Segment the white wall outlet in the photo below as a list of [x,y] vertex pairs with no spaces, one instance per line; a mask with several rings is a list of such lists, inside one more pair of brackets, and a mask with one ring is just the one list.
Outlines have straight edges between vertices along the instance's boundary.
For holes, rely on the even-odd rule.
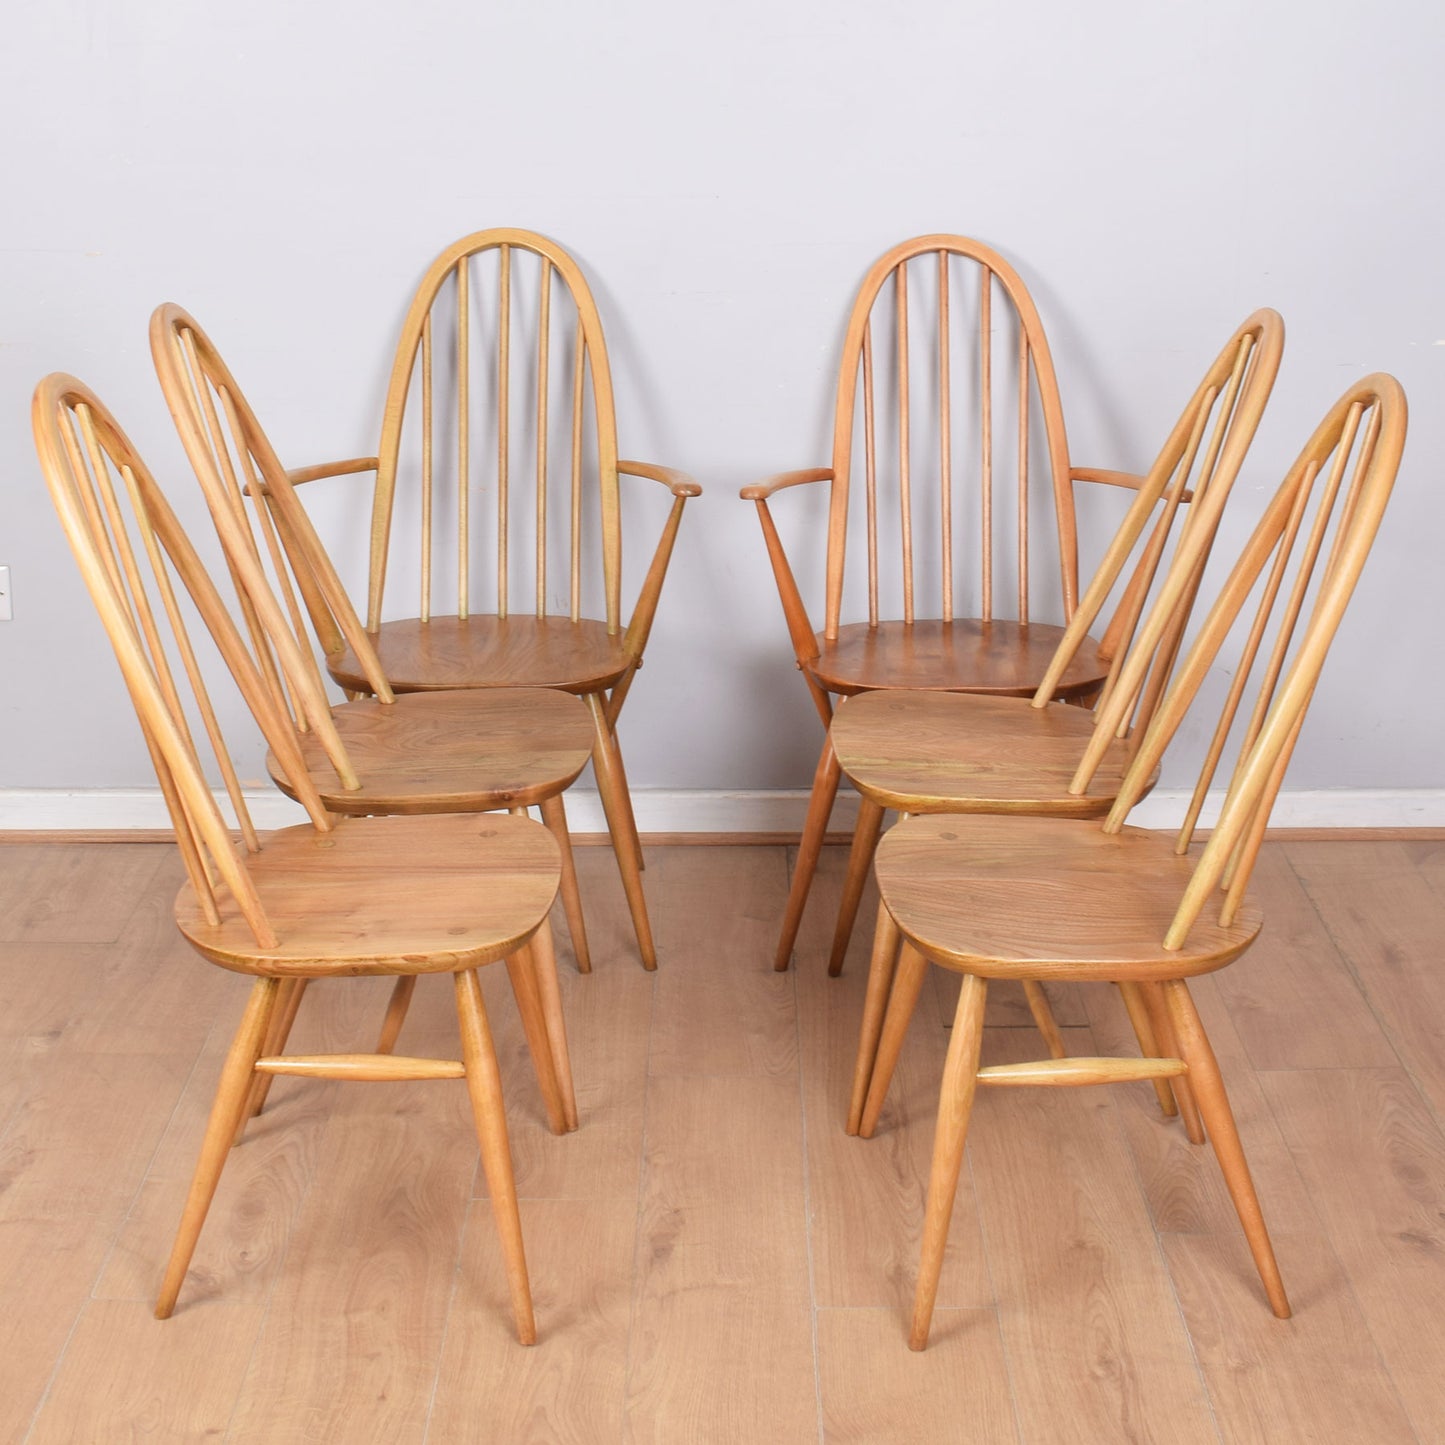
[[12,601],[10,581],[10,570],[8,566],[0,566],[0,621],[12,620],[13,616]]

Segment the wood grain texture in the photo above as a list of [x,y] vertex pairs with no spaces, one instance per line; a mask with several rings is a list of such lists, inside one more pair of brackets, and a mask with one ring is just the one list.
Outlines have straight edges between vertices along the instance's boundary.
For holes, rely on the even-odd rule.
[[[551,690],[518,688],[493,692],[445,692],[402,695],[388,705],[369,698],[337,706],[331,714],[362,787],[346,789],[313,733],[300,738],[302,757],[327,809],[342,814],[412,814],[478,811],[538,803],[557,794],[578,777],[592,753],[592,726],[579,700]],[[266,762],[274,783],[294,796],[281,763],[270,753]]]
[[[397,692],[487,687],[559,688],[580,693],[610,688],[633,664],[634,658],[602,622],[549,617],[474,615],[466,618],[434,617],[427,622],[411,619],[383,623],[371,637],[386,677]],[[368,686],[364,673],[351,649],[344,649],[327,657],[327,668],[341,686],[354,689]]]
[[1065,978],[1111,980],[1184,977],[1221,968],[1245,949],[1261,928],[1261,909],[1247,904],[1230,928],[1208,917],[1199,920],[1183,947],[1167,953],[1161,945],[1193,870],[1193,859],[1177,856],[1168,841],[1139,829],[1107,834],[1088,822],[1044,818],[918,817],[890,831],[879,847],[876,870],[880,894],[907,936],[916,939],[931,958],[987,977],[1047,979],[1054,971]]
[[1445,1289],[1445,1226],[1439,1203],[1445,1195],[1445,1136],[1404,1070],[1341,1069],[1270,1073],[1261,1078],[1279,1125],[1296,1157],[1320,1219],[1362,1311],[1382,1360],[1420,1440],[1445,1438],[1445,1395],[1438,1362],[1445,1356],[1445,1321],[1437,1305]]
[[[1037,689],[1064,635],[1064,628],[1047,624],[956,619],[951,622],[919,620],[909,624],[895,622],[846,624],[833,640],[817,635],[818,656],[804,664],[807,671],[828,691],[845,695],[880,688],[960,690],[1000,696],[1029,697]],[[1110,665],[1099,657],[1096,644],[1086,641],[1061,677],[1055,695],[1064,698],[1086,695],[1096,690],[1108,673]]]
[[907,813],[1020,813],[1083,818],[1107,813],[1128,762],[1126,742],[1120,741],[1082,794],[1070,794],[1069,786],[1096,720],[1089,711],[1061,704],[1037,708],[1021,698],[887,689],[859,696],[838,708],[830,732],[841,769],[867,799]]

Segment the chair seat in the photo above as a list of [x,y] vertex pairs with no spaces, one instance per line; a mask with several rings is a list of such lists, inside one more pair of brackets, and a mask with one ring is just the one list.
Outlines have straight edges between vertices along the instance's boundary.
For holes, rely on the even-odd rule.
[[[534,804],[561,792],[575,780],[590,757],[593,740],[591,716],[579,698],[545,688],[406,693],[388,705],[369,698],[333,708],[332,718],[362,786],[359,790],[345,790],[314,732],[299,737],[306,770],[329,811],[346,814],[426,814],[477,811]],[[267,769],[282,791],[295,795],[278,760],[268,753]]]
[[[1021,697],[1031,696],[1042,680],[1065,630],[1049,624],[957,619],[947,622],[937,620],[848,624],[832,642],[817,634],[818,656],[805,666],[826,691],[845,695],[887,687],[966,692]],[[1056,696],[1067,698],[1089,696],[1101,686],[1110,671],[1093,639],[1085,639],[1061,680]]]
[[189,885],[182,889],[174,906],[177,924],[190,943],[210,961],[240,972],[284,977],[437,973],[470,969],[512,954],[534,931],[550,909],[560,881],[560,853],[555,841],[541,824],[511,816],[455,814],[424,818],[393,817],[350,820],[325,834],[308,825],[271,833],[262,852],[247,857],[247,867],[281,946],[262,950],[229,893],[221,893],[219,925],[207,922]]
[[1206,908],[1181,949],[1167,952],[1161,945],[1193,870],[1193,858],[1174,854],[1174,837],[1131,828],[1107,835],[1095,825],[1051,818],[933,816],[909,820],[885,835],[877,853],[876,874],[882,900],[904,933],[934,961],[986,978],[1146,981],[1188,977],[1222,968],[1246,949],[1262,927],[1262,911],[1247,901],[1229,928],[1219,925],[1215,909]]
[[1094,729],[1095,714],[1063,703],[1038,708],[1021,698],[889,689],[855,696],[837,709],[829,732],[840,767],[859,790],[883,806],[911,813],[1023,813],[1076,818],[1100,816],[1111,807],[1128,764],[1128,744],[1121,740],[1113,743],[1084,795],[1071,795],[1067,789]]
[[[623,645],[622,634],[610,634],[602,621],[561,617],[473,615],[465,619],[449,616],[386,622],[371,637],[387,680],[395,690],[404,692],[453,689],[535,687],[586,693],[610,688],[627,672],[635,660]],[[355,691],[369,691],[369,683],[352,650],[348,647],[327,657],[327,667],[339,685]]]

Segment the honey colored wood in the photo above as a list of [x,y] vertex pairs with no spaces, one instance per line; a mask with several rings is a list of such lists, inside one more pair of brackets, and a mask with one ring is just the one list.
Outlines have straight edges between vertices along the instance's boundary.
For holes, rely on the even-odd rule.
[[[120,664],[175,825],[187,881],[174,905],[180,932],[204,958],[255,977],[250,999],[226,1059],[155,1310],[161,1320],[172,1314],[224,1165],[246,1114],[261,1057],[284,1044],[290,1020],[273,1027],[285,981],[329,976],[455,972],[465,1073],[506,1261],[518,1338],[535,1339],[497,1069],[474,970],[498,958],[508,958],[545,1098],[558,1128],[567,1127],[530,944],[544,925],[560,879],[559,849],[547,830],[522,818],[459,814],[354,820],[337,826],[301,767],[290,774],[293,789],[312,815],[312,825],[274,833],[263,845],[250,821],[178,599],[176,577],[199,612],[235,683],[276,755],[291,762],[298,752],[293,721],[278,710],[263,673],[277,668],[277,634],[258,662],[246,648],[184,533],[131,444],[97,398],[75,379],[57,374],[42,381],[35,394],[32,420],[42,470],[71,548]],[[181,687],[190,691],[230,793],[244,843],[236,849],[201,768]],[[392,1077],[409,1063],[381,1053],[365,1064],[352,1056],[340,1071]],[[241,611],[259,649],[263,633],[243,591]],[[323,702],[302,698],[309,722],[329,718]],[[286,675],[306,679],[283,654]],[[232,412],[236,398],[222,392],[223,407]],[[170,657],[179,657],[184,679],[173,672]]]
[[[270,688],[272,713],[293,723],[296,745],[283,756],[271,752],[267,767],[282,790],[295,797],[291,776],[301,766],[328,813],[354,816],[479,811],[558,800],[545,816],[565,854],[571,854],[560,796],[584,768],[593,743],[590,722],[580,701],[540,688],[493,693],[444,694],[398,700],[293,486],[234,377],[205,332],[182,308],[164,304],[151,317],[151,346],[162,388],[222,541],[251,631],[253,653]],[[332,707],[307,634],[299,598],[321,649],[332,651],[344,643],[358,662],[352,692],[371,696]],[[563,896],[579,968],[590,969],[580,895],[570,887]],[[383,1029],[381,1052],[387,1052],[404,1015],[406,994],[398,993]],[[362,460],[337,466],[357,471]]]
[[[385,400],[372,514],[366,627],[391,685],[400,692],[444,688],[550,687],[604,698],[608,736],[594,737],[599,768],[610,765],[617,787],[604,792],[609,824],[624,872],[641,873],[642,859],[615,734],[618,715],[642,659],[687,499],[701,494],[697,483],[674,469],[619,458],[611,376],[598,310],[579,266],[556,242],[526,230],[498,228],[470,234],[445,249],[424,275],[404,320]],[[631,615],[624,622],[621,591],[622,512],[618,478],[625,474],[666,487],[673,500]],[[422,589],[414,619],[383,620],[397,503],[409,507],[407,476],[417,455],[421,461]],[[448,477],[436,466],[443,449],[434,443],[435,379],[431,359],[433,333],[454,333],[457,353],[457,463]],[[495,408],[479,403],[468,391],[470,359],[486,342],[471,340],[478,313],[471,289],[495,259],[497,279],[489,364],[497,377]],[[433,612],[433,554],[439,496],[449,490],[458,498],[456,609],[451,617]],[[476,606],[472,579],[479,573],[466,499],[478,487],[495,494],[495,606]],[[587,616],[593,605],[583,594],[584,511],[593,508],[601,543],[602,617]],[[514,332],[512,296],[535,265],[539,314],[535,358]],[[536,429],[529,466],[515,468],[512,394],[534,385]],[[552,529],[566,533],[568,594],[565,610],[547,593]],[[328,650],[328,665],[342,686],[356,686],[362,658],[353,644]],[[570,354],[573,386],[567,404],[551,405],[551,372]],[[534,505],[531,537],[525,537],[511,502],[513,488],[529,488]],[[530,565],[535,615],[519,614],[512,604],[512,591]],[[568,466],[553,463],[560,446],[549,448],[549,418],[567,441]],[[491,443],[489,465],[472,445],[472,423]],[[637,941],[647,967],[655,966],[643,924]],[[420,436],[411,402],[421,390]],[[628,894],[642,898],[640,881],[627,877]]]
[[[1254,977],[1284,926],[1301,956],[1332,957],[1330,930],[1280,867],[1287,849],[1267,843],[1251,884],[1269,922],[1245,964],[1190,984],[1225,1077],[1297,1315],[1285,1325],[1263,1308],[1253,1266],[1213,1161],[1160,1122],[1147,1084],[1108,1090],[993,1090],[977,1101],[928,1351],[904,1347],[939,1079],[950,1031],[920,1007],[874,1143],[841,1132],[867,967],[826,978],[826,940],[806,931],[796,975],[774,976],[767,958],[786,883],[785,847],[660,848],[651,859],[661,948],[678,963],[656,974],[602,960],[602,940],[628,937],[629,920],[606,855],[578,854],[607,989],[564,970],[561,979],[584,1128],[564,1141],[549,1133],[504,975],[482,973],[499,1060],[541,1347],[522,1348],[512,1332],[504,1270],[461,1088],[277,1079],[275,1108],[230,1155],[176,1316],[157,1324],[149,1310],[222,1060],[251,980],[197,963],[168,916],[183,871],[172,849],[51,843],[4,849],[4,908],[27,923],[0,971],[0,1122],[8,1185],[0,1199],[0,1297],[27,1304],[0,1321],[0,1437],[47,1445],[128,1438],[141,1419],[157,1438],[231,1429],[238,1440],[539,1438],[583,1442],[665,1438],[687,1389],[626,1401],[629,1356],[712,1402],[737,1385],[743,1355],[763,1361],[747,1378],[759,1409],[787,1419],[816,1377],[825,1438],[935,1445],[958,1440],[963,1398],[977,1438],[1074,1443],[1082,1439],[1413,1441],[1440,1437],[1445,1395],[1438,1367],[1445,1139],[1412,1073],[1425,1056],[1374,1067],[1350,1039],[1358,1015],[1339,1008],[1339,1067],[1288,1067],[1286,992],[1219,989]],[[630,1314],[634,1271],[707,1265],[755,1223],[756,1169],[720,1170],[703,1182],[712,1210],[689,1211],[665,1265],[637,1242],[639,1190],[682,1195],[694,1156],[669,1138],[642,1165],[642,1110],[689,1090],[704,1121],[757,1053],[712,1053],[694,1074],[646,1077],[655,996],[691,983],[668,1027],[690,1010],[692,1039],[738,1042],[741,1022],[767,1000],[798,1035],[797,1053],[768,1052],[779,1086],[747,1105],[768,1138],[785,1132],[804,1179],[773,1226],[811,1257],[811,1290],[796,1292],[791,1271],[750,1279],[755,1335],[719,1352],[705,1331],[656,1331]],[[1404,997],[1399,942],[1445,928],[1445,894],[1404,887],[1381,910],[1375,889],[1432,862],[1409,842],[1311,849],[1310,866],[1341,855],[1314,895],[1357,929],[1347,943],[1357,997]],[[307,1053],[365,1047],[389,984],[362,979],[312,988],[290,1046]],[[423,979],[398,1052],[459,1058],[451,987]],[[1064,1027],[1071,1056],[1130,1053],[1133,1035],[1111,991],[1081,984],[1094,1028]],[[986,1026],[982,1066],[1043,1056],[1031,1027]],[[94,919],[43,906],[81,876],[103,906]],[[844,858],[825,851],[818,900],[832,916]],[[739,1292],[715,1271],[699,1285],[699,1313]],[[105,924],[105,942],[60,943],[80,924]],[[1310,1022],[1312,1052],[1327,1042],[1331,1010]],[[1439,1007],[1424,993],[1416,1001],[1421,1037]],[[793,1434],[818,1435],[807,1414]]]
[[[1151,718],[1102,828],[1057,818],[912,818],[893,831],[879,848],[877,872],[881,900],[904,939],[864,1105],[861,1133],[872,1132],[928,961],[960,972],[963,986],[944,1076],[910,1344],[920,1350],[927,1342],[941,1257],[979,1072],[983,995],[990,978],[1108,980],[1141,984],[1155,1046],[1167,1051],[1156,1076],[1182,1071],[1190,1086],[1180,1096],[1181,1113],[1208,1135],[1272,1311],[1287,1319],[1290,1309],[1219,1068],[1185,980],[1224,967],[1250,946],[1263,921],[1246,891],[1269,814],[1332,640],[1370,549],[1394,483],[1405,435],[1405,398],[1394,379],[1378,374],[1353,385],[1326,415],[1278,490]],[[1175,842],[1126,828],[1125,820],[1252,594],[1259,603],[1248,623],[1243,668],[1266,658],[1218,825],[1196,857],[1189,856],[1194,817],[1188,817]],[[1100,729],[1116,728],[1132,707],[1115,691],[1100,704]],[[1216,739],[1231,731],[1246,689],[1231,686]],[[1139,687],[1151,664],[1129,654],[1118,689]],[[1199,788],[1211,782],[1223,748],[1210,746]],[[1070,1067],[1055,1061],[1035,1067],[1052,1083]],[[1190,518],[1196,528],[1217,508],[1212,498]],[[1089,1064],[1085,1082],[1098,1082],[1100,1066]],[[1140,1075],[1132,1060],[1122,1076]]]
[[[1283,346],[1283,327],[1276,313],[1260,310],[1242,322],[1210,365],[1146,475],[1132,489],[1137,493],[1067,629],[1056,629],[1057,652],[1037,669],[1042,680],[1027,706],[965,694],[939,695],[904,688],[853,699],[832,720],[832,744],[842,771],[860,792],[869,823],[881,807],[903,812],[1020,813],[1041,816],[1093,816],[1109,810],[1132,752],[1134,733],[1148,726],[1174,663],[1223,512],[1273,386]],[[1106,662],[1107,681],[1094,695],[1112,703],[1120,676],[1133,678],[1127,712],[1111,706],[1103,723],[1059,704],[1075,696],[1082,656]],[[878,829],[858,827],[829,969],[840,970]],[[1119,600],[1097,649],[1087,633],[1115,595]],[[1192,506],[1182,526],[1175,525],[1187,494]],[[1095,760],[1087,775],[1080,764],[1086,756]]]
[[430,1079],[456,1079],[465,1077],[464,1065],[458,1061],[373,1054],[332,1054],[328,1055],[294,1055],[273,1058],[259,1057],[253,1066],[257,1071],[271,1074],[381,1082],[391,1082]]
[[[1048,685],[1044,696],[1090,702],[1114,674],[1145,599],[1150,561],[1148,547],[1100,643],[1085,635],[1098,617],[1102,598],[1080,619],[1074,489],[1094,482],[1149,493],[1151,501],[1130,510],[1131,546],[1151,508],[1171,485],[1159,547],[1180,502],[1194,497],[1188,474],[1199,460],[1201,486],[1211,480],[1238,405],[1237,435],[1251,436],[1277,367],[1283,332],[1274,313],[1256,313],[1218,361],[1148,477],[1071,466],[1053,364],[1037,311],[1017,273],[998,255],[962,237],[933,235],[902,243],[876,262],[860,289],[849,324],[837,396],[832,467],[782,474],[740,493],[757,506],[798,664],[826,726],[831,716],[830,694],[846,697],[877,689],[908,688],[1029,697]],[[926,258],[937,267],[937,400],[941,615],[935,621],[915,607],[908,320],[908,263]],[[886,304],[890,276],[895,357],[898,502],[903,550],[903,621],[889,621],[879,613],[877,519],[880,503],[871,328]],[[831,482],[824,628],[815,633],[768,508],[769,499],[782,489],[819,481]],[[954,412],[950,390],[950,257],[976,267],[979,277],[977,356],[979,392],[968,411]],[[978,478],[977,521],[966,530],[978,537],[979,617],[960,617],[955,606],[954,477],[960,471]],[[867,519],[867,623],[842,621],[850,485],[861,478]],[[781,971],[791,959],[832,797],[816,796],[775,960]],[[1057,552],[1060,613],[1069,630],[1031,617],[1031,558],[1047,562],[1039,532]],[[1016,382],[995,386],[996,333],[1013,331]],[[1047,479],[1054,525],[1032,515],[1037,479]],[[953,444],[976,408],[976,451]],[[1013,550],[994,544],[1007,515],[1015,518]],[[860,375],[864,402],[862,461],[856,455]],[[1003,604],[1004,578],[1011,567],[1016,581],[1014,604]],[[1221,401],[1219,421],[1207,439],[1202,424],[1216,401]],[[1240,444],[1230,443],[1224,467],[1237,466]],[[997,291],[1009,319],[1000,323],[992,302]],[[1042,437],[1031,431],[1035,407],[1043,417]],[[824,758],[817,779],[836,785]],[[1115,582],[1112,551],[1101,569]]]

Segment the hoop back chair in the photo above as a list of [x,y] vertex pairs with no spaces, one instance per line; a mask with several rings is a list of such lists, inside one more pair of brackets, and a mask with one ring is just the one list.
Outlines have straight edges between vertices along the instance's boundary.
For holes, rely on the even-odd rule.
[[[357,815],[411,814],[539,807],[562,852],[564,902],[579,968],[591,970],[562,794],[584,767],[591,748],[591,724],[577,699],[545,689],[517,689],[508,694],[440,693],[396,698],[357,615],[288,475],[233,375],[202,327],[181,307],[168,303],[154,311],[149,334],[160,385],[223,545],[241,608],[278,713],[291,718],[310,774],[330,812]],[[322,652],[334,651],[348,638],[363,669],[371,697],[332,708],[306,627],[307,617]],[[386,1029],[399,1028],[415,979],[403,978]],[[274,780],[289,793],[288,771],[273,756],[268,762]]]
[[[619,458],[611,376],[600,318],[585,277],[562,246],[530,231],[502,228],[477,232],[449,245],[424,274],[404,322],[388,387],[378,456],[292,473],[298,480],[375,467],[366,625],[386,676],[397,691],[542,686],[582,695],[593,716],[598,784],[647,967],[655,962],[638,873],[642,862],[616,729],[618,717],[644,655],[686,501],[702,489],[674,469]],[[621,475],[654,481],[666,487],[673,500],[632,612],[624,619]],[[327,660],[342,686],[363,689],[366,679],[349,644]],[[407,570],[416,581],[416,615],[390,621],[384,614]]]
[[[278,1074],[355,1079],[466,1079],[504,1253],[517,1335],[530,1344],[535,1332],[497,1064],[476,970],[500,958],[520,958],[528,987],[517,991],[553,1128],[566,1127],[530,950],[555,895],[560,871],[556,844],[539,824],[512,817],[398,817],[334,823],[307,774],[293,728],[277,706],[274,686],[237,630],[187,536],[136,451],[96,396],[72,377],[53,374],[37,387],[31,416],[42,470],[66,535],[125,677],[171,818],[188,878],[174,906],[180,933],[207,960],[256,979],[243,1018],[227,1057],[156,1310],[161,1319],[171,1314],[224,1164],[258,1079]],[[299,982],[317,977],[453,973],[463,1048],[461,1061],[405,1058],[387,1054],[283,1055],[275,1045]],[[311,821],[261,838],[253,824],[180,603],[188,595]],[[242,839],[239,849],[206,780],[182,692],[188,689],[224,781]],[[287,675],[303,676],[296,656],[287,656]],[[282,637],[275,640],[277,654],[298,651]]]
[[[1209,366],[1159,451],[1070,620],[1031,700],[889,689],[839,709],[829,733],[841,770],[861,793],[860,806],[829,966],[835,976],[841,969],[886,807],[908,814],[1004,812],[1084,817],[1107,813],[1135,741],[1150,721],[1174,666],[1224,509],[1270,396],[1282,354],[1284,330],[1279,314],[1265,307],[1245,318]],[[1090,634],[1116,596],[1102,649],[1111,660],[1091,719],[1054,701]],[[1122,722],[1107,723],[1099,707],[1113,696],[1127,658],[1148,657],[1148,678]],[[1065,748],[1082,756],[1086,740],[1107,731],[1087,787],[1061,771]],[[1106,776],[1100,778],[1097,765],[1115,742]]]
[[[1264,921],[1245,893],[1264,833],[1328,651],[1377,531],[1397,471],[1406,429],[1405,397],[1395,379],[1378,373],[1352,386],[1321,421],[1254,530],[1148,726],[1102,829],[1058,819],[972,818],[966,830],[947,817],[914,818],[889,834],[879,851],[877,869],[882,898],[905,940],[860,1132],[871,1134],[885,1095],[901,1035],[929,960],[965,975],[945,1068],[910,1345],[919,1350],[926,1342],[976,1085],[1088,1084],[1184,1076],[1191,1085],[1274,1313],[1287,1318],[1290,1308],[1213,1053],[1189,994],[1186,979],[1224,967],[1249,948]],[[1173,1037],[1161,1056],[1133,1059],[1067,1059],[979,1068],[983,1002],[989,980],[999,978],[1133,981],[1158,998]],[[1124,825],[1238,622],[1245,636],[1183,823],[1174,840]],[[1122,725],[1145,683],[1149,659],[1131,656],[1100,715],[1100,737]],[[1238,735],[1238,756],[1209,842],[1189,857],[1201,810],[1232,736]],[[1075,781],[1085,787],[1101,749],[1090,747]],[[1255,700],[1243,706],[1251,677],[1258,677]]]

